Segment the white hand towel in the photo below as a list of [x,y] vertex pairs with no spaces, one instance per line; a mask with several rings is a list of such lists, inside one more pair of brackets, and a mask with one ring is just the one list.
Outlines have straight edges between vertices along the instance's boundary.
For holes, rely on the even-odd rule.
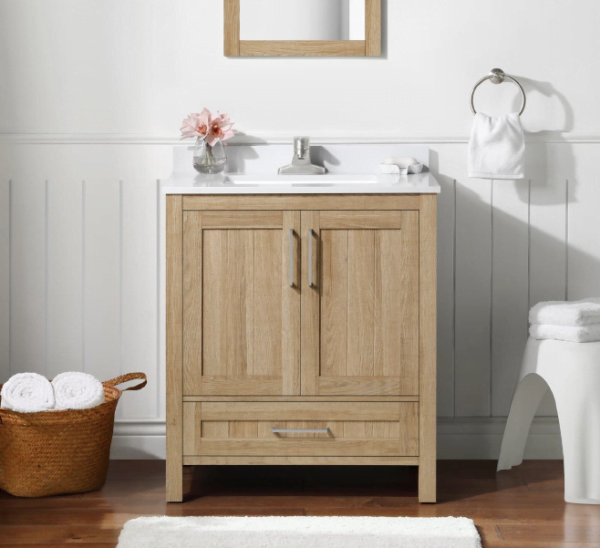
[[524,134],[519,114],[514,113],[496,118],[491,117],[483,113],[477,113],[474,118],[469,146],[468,161],[468,175],[473,178],[494,179],[520,179],[524,177],[524,159],[525,143]]
[[577,301],[555,301],[541,302],[532,307],[529,314],[529,321],[533,324],[546,324],[568,326],[584,326],[592,324],[600,324],[600,298],[587,298]]
[[34,373],[21,373],[14,375],[4,384],[0,393],[1,401],[1,408],[8,409],[22,413],[31,413],[45,411],[53,409],[55,404],[54,392],[51,384],[44,376]]
[[600,324],[595,324],[579,327],[539,324],[532,324],[530,328],[530,335],[537,339],[552,339],[580,343],[600,341]]
[[56,409],[87,409],[99,406],[104,403],[105,399],[104,389],[102,383],[93,376],[89,374],[81,372],[68,372],[57,375],[53,380],[52,383],[56,400]]

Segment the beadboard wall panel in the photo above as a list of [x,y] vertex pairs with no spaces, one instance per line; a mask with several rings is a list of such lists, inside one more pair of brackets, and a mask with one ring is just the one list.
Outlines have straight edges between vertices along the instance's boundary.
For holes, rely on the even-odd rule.
[[0,179],[0,383],[5,382],[10,373],[10,259],[10,226],[11,222],[10,213],[10,181]]
[[491,241],[492,259],[491,286],[492,292],[491,305],[490,348],[491,360],[490,364],[491,416],[508,416],[513,392],[528,334],[528,302],[529,280],[528,270],[529,256],[529,231],[528,227],[529,205],[529,179],[516,181],[496,180],[492,182],[492,228]]
[[103,381],[118,376],[121,371],[122,342],[121,303],[122,291],[121,189],[122,183],[117,180],[110,180],[86,178],[83,184],[83,205],[84,230],[83,307],[83,358],[82,369]]
[[466,169],[457,180],[456,189],[456,224],[455,228],[456,246],[455,291],[455,416],[489,416],[491,411],[491,354],[490,350],[491,336],[492,220],[492,182],[487,180],[471,180],[466,178]]
[[47,280],[46,284],[47,300],[47,349],[46,354],[47,364],[46,373],[50,379],[67,370],[80,370],[83,362],[83,264],[83,211],[82,207],[83,187],[81,180],[65,179],[59,181],[51,180],[46,188],[47,216]]
[[[21,180],[4,178],[0,185],[0,381],[19,371],[36,371],[52,376],[63,370],[85,370],[104,380],[126,371],[145,371],[150,380],[147,389],[126,395],[119,408],[119,420],[130,425],[164,420],[164,378],[159,353],[160,341],[158,247],[160,213],[157,177],[169,172],[172,145],[35,145],[36,157],[69,155],[78,159],[61,178],[55,170],[47,181],[42,167],[25,166],[32,144],[13,144],[0,146],[0,156],[11,156],[10,170],[30,172]],[[600,151],[600,143],[532,143],[528,144],[527,179],[520,181],[485,181],[466,178],[466,143],[431,143],[431,169],[443,187],[439,197],[438,306],[439,415],[449,420],[499,418],[507,415],[527,334],[527,309],[538,300],[574,298],[600,294],[600,220],[596,206],[600,201],[596,158]],[[127,155],[133,160],[160,158],[144,168],[144,177],[134,178],[135,166],[128,166]],[[551,395],[540,408],[539,415],[556,415]],[[93,170],[87,166],[90,158],[100,153]],[[128,440],[136,437],[134,426],[127,429]],[[120,169],[131,177],[119,177]],[[110,158],[122,158],[112,165]]]
[[46,375],[47,343],[47,273],[46,269],[47,257],[47,220],[47,181],[26,179],[21,181],[12,181],[10,197],[10,256],[10,373],[26,372],[30,371]]

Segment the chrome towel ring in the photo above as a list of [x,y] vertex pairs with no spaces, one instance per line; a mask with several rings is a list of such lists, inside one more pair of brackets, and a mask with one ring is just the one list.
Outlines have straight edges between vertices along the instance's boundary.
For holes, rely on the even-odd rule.
[[524,112],[526,105],[526,95],[522,86],[517,80],[509,75],[505,74],[503,70],[496,68],[491,70],[489,74],[478,81],[473,88],[471,96],[471,107],[473,114],[477,113],[474,103],[474,98],[476,90],[480,84],[489,79],[494,84],[504,83],[505,79],[509,79],[517,85],[521,92],[522,98],[522,105],[519,114],[520,116]]

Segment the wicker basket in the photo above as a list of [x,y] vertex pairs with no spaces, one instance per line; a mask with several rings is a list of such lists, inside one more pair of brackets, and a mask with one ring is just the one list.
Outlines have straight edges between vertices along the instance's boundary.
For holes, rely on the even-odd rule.
[[146,386],[146,375],[142,373],[130,373],[103,383],[105,394],[105,403],[93,409],[53,411],[34,413],[20,413],[0,408],[0,489],[18,497],[36,497],[92,491],[102,487],[106,479],[113,431],[115,410],[122,392],[115,385],[136,379],[144,379],[141,384],[124,390],[138,390]]

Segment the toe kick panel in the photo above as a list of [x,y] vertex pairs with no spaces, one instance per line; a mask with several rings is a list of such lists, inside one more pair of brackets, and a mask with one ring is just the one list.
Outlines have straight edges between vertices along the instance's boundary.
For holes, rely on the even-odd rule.
[[419,455],[419,402],[239,402],[184,402],[183,447],[184,456],[234,456],[325,457],[329,456],[346,457],[414,457]]

